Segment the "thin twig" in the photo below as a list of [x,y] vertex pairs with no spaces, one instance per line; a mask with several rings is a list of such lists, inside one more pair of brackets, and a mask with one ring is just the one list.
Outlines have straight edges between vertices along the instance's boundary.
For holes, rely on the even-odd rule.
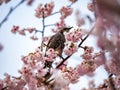
[[45,27],[55,26],[55,24],[47,24],[49,25],[45,25]]
[[[42,28],[43,26],[42,33],[42,38],[43,40],[45,29],[45,18],[43,13],[42,24]],[[43,41],[42,39],[41,46],[43,45]],[[41,50],[43,50],[43,47],[41,47]]]
[[94,30],[95,24],[88,33],[85,38],[83,38],[78,47],[81,47],[82,44],[88,37],[92,32]]
[[[54,15],[60,13],[60,11],[57,11],[53,13],[49,16]],[[47,17],[49,17],[48,15]]]
[[65,58],[63,58],[63,61],[55,68],[59,68],[62,64],[63,66],[63,64],[66,60],[72,56],[73,55],[70,55]]
[[35,30],[35,33],[39,32],[42,33],[42,31],[40,30]]
[[9,11],[5,17],[0,23],[0,28],[3,24],[4,23],[8,20],[9,17],[15,9],[19,7],[25,0],[21,0],[15,7],[11,7]]

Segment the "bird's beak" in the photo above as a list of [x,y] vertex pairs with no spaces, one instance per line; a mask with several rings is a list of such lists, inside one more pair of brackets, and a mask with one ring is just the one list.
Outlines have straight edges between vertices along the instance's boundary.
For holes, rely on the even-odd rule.
[[70,32],[68,31],[74,27],[67,27],[66,32]]
[[72,26],[67,28],[69,29],[69,30],[74,27]]

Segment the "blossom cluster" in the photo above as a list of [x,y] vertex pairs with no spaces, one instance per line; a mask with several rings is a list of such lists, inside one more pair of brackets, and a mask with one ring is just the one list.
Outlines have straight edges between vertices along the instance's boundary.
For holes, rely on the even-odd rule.
[[95,13],[96,17],[96,22],[95,26],[96,30],[94,33],[94,34],[97,38],[97,44],[100,49],[104,51],[106,51],[106,53],[103,53],[103,57],[104,61],[103,63],[105,67],[105,70],[110,74],[112,74],[112,76],[108,78],[108,79],[104,81],[104,85],[100,86],[100,90],[118,90],[120,89],[119,86],[120,88],[120,83],[118,84],[115,82],[119,80],[114,81],[114,80],[119,77],[120,73],[119,74],[120,68],[119,70],[120,62],[120,55],[119,57],[120,49],[119,51],[120,45],[120,33],[119,29],[120,29],[118,26],[120,23],[118,20],[120,19],[118,12],[118,11],[117,7],[118,8],[120,4],[119,5],[118,1],[114,2],[113,0],[105,0],[107,1],[101,0],[95,0],[93,3],[89,4],[88,5],[88,9],[93,12]]
[[69,0],[70,2],[74,3],[78,0]]
[[65,55],[68,55],[69,56],[76,52],[77,52],[78,48],[78,46],[76,44],[72,43],[68,44],[66,44],[66,46],[64,50]]
[[64,19],[68,16],[72,14],[73,10],[71,7],[67,7],[63,6],[60,11],[61,13],[61,19]]
[[55,23],[56,29],[52,28],[52,32],[55,33],[59,32],[62,27],[66,26],[65,20],[64,19],[60,19],[60,21]]
[[29,5],[33,5],[31,4],[36,0],[27,0],[27,4]]
[[[95,88],[95,84],[94,80],[90,81],[89,84],[88,88],[91,90],[95,90],[93,89],[100,90],[112,90],[110,89],[115,90],[113,89],[118,90],[120,89],[120,76],[115,77],[111,77],[111,75],[107,78],[109,79],[105,79],[103,82],[105,83],[99,85],[96,87]],[[84,90],[89,90],[87,89],[83,88],[85,89],[81,89]],[[112,83],[111,84],[111,82],[112,82]],[[113,85],[114,85],[114,86],[113,87]]]
[[0,0],[0,6],[3,2],[7,3],[11,1],[12,0]]
[[81,29],[75,29],[74,31],[70,32],[65,35],[67,41],[70,41],[74,43],[80,41],[82,38],[83,34]]
[[[21,29],[20,28],[19,26],[15,26],[15,24],[11,30],[11,32],[15,34],[18,33],[21,35],[26,35],[25,31],[28,31],[31,35],[31,33],[36,32],[36,28],[28,28],[30,27]],[[33,36],[30,37],[30,39],[34,40],[38,40],[38,38],[37,37],[33,35]]]
[[87,75],[91,75],[96,69],[97,68],[101,65],[105,64],[104,63],[104,61],[102,57],[103,57],[103,52],[100,52],[94,53],[93,47],[91,47],[85,46],[84,49],[84,51],[82,55],[81,56],[83,60],[77,67],[78,68],[76,68],[79,73],[81,76],[86,74]]
[[47,16],[51,15],[52,12],[54,7],[54,2],[51,2],[44,5],[44,6],[41,4],[39,4],[36,10],[34,11],[36,11],[35,14],[36,17],[39,18],[47,17]]
[[82,30],[77,29],[73,29],[75,30],[67,33],[66,34],[65,36],[66,40],[65,46],[64,53],[69,56],[70,55],[71,55],[76,52],[77,52],[78,48],[79,48],[77,44],[80,40],[81,42],[81,40],[83,36]]
[[[110,1],[110,3],[108,3],[108,0],[106,1],[103,3],[103,1],[96,1],[96,8],[94,9],[98,10],[96,12],[97,17],[96,26],[97,29],[95,33],[98,38],[97,43],[99,47],[103,50],[106,50],[108,54],[108,56],[105,55],[105,59],[106,61],[105,65],[108,72],[113,74],[116,75],[120,75],[119,70],[120,60],[119,62],[120,56],[119,57],[120,49],[119,51],[120,46],[120,32],[119,30],[120,28],[117,26],[119,22],[118,19],[120,19],[117,10],[116,12],[112,11],[107,7],[109,5],[111,5],[111,8],[114,9],[117,7],[113,5],[118,3],[111,0]],[[104,4],[108,5],[104,7],[100,7],[102,6],[100,5],[106,3]],[[112,15],[109,13],[113,13]]]
[[[78,66],[74,68],[63,64],[61,66],[63,67],[59,67],[57,68],[53,67],[55,61],[56,61],[57,53],[54,49],[51,48],[49,49],[44,53],[45,52],[41,50],[41,47],[39,47],[34,51],[36,52],[30,53],[26,56],[22,56],[21,60],[23,61],[23,64],[22,68],[18,71],[20,75],[19,77],[12,77],[8,74],[5,74],[5,77],[2,81],[0,78],[0,89],[7,88],[5,89],[14,90],[49,90],[47,89],[54,90],[69,90],[69,84],[71,83],[73,84],[78,82],[80,77],[81,76],[90,73],[88,72],[93,72],[95,70],[96,66],[95,62],[90,59],[92,58],[88,58],[91,60],[85,60],[80,64],[76,65]],[[87,46],[84,52],[85,53],[93,53],[93,49],[88,47]],[[61,60],[60,61],[61,63]]]

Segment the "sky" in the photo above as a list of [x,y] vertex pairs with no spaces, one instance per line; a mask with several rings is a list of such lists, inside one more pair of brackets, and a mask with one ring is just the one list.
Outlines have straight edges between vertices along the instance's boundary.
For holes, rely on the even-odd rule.
[[[29,38],[29,35],[23,36],[22,36],[18,34],[15,35],[11,33],[11,29],[13,25],[18,25],[21,27],[19,28],[30,27],[35,27],[40,30],[41,28],[41,19],[36,18],[35,15],[35,10],[37,7],[39,3],[44,3],[52,1],[50,0],[35,0],[35,1],[32,6],[27,6],[26,2],[24,3],[15,10],[9,17],[7,21],[7,22],[4,23],[0,29],[0,42],[3,46],[4,48],[0,53],[0,78],[4,78],[4,73],[6,72],[13,76],[19,76],[18,72],[17,72],[22,66],[21,56],[24,55],[28,55],[28,53],[33,52],[40,44],[41,40],[34,41]],[[92,16],[93,14],[87,8],[87,3],[91,1],[89,0],[77,0],[79,1],[72,6],[76,10],[80,10],[82,15],[86,15],[88,14]],[[2,4],[0,7],[0,22],[2,21],[5,16],[8,12],[11,6],[13,7],[21,0],[12,0],[10,3],[6,4]],[[84,81],[85,82],[80,82],[74,85],[71,85],[71,90],[78,90],[79,87],[86,87],[87,83],[87,80],[91,78],[88,77],[86,76],[80,78],[80,81]],[[55,2],[55,7],[54,11],[58,11],[61,6],[65,5],[69,5],[69,4],[68,0],[54,0]],[[106,74],[100,72],[104,72],[102,68],[103,68],[102,66],[101,68],[99,68],[95,71],[98,73],[95,78],[96,79],[96,83],[101,82],[103,82],[98,79],[100,76],[101,78],[105,78],[106,76]],[[45,23],[47,24],[51,24],[57,22],[55,21],[59,21],[59,19],[57,15],[53,16],[52,16],[46,19]],[[72,16],[67,18],[66,20],[68,25],[76,26],[75,18],[75,15],[73,14]],[[94,38],[90,38],[83,44],[95,45],[95,40]],[[74,63],[74,64],[75,66],[78,62],[78,61],[77,59],[76,61],[74,56],[70,61]],[[52,27],[48,28],[47,27],[45,34],[46,36],[50,34],[51,33],[49,29]],[[90,27],[89,25],[85,27],[88,29]],[[39,34],[38,34],[39,36],[41,35]],[[74,62],[73,61],[74,59]]]

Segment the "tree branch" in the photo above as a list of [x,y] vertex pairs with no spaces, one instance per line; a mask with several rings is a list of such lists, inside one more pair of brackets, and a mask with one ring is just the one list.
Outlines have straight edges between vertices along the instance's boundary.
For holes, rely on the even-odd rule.
[[8,20],[9,17],[15,9],[19,7],[25,0],[21,0],[15,7],[11,7],[9,11],[5,17],[0,23],[0,28],[3,24],[4,23]]

